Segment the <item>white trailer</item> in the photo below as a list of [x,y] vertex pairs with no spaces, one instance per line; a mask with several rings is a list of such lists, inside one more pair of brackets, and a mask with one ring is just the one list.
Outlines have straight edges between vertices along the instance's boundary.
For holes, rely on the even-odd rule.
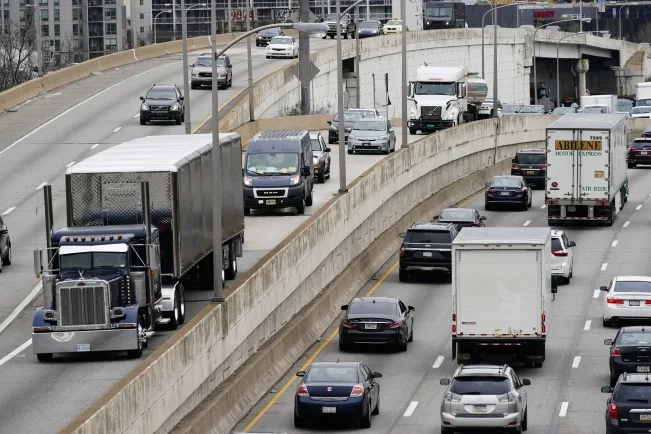
[[651,82],[642,82],[636,84],[636,105],[641,105],[645,106],[647,105],[651,105]]
[[484,227],[480,228],[464,228],[452,243],[453,269],[452,357],[460,364],[467,363],[474,364],[481,363],[487,354],[511,355],[515,361],[540,368],[545,359],[545,345],[549,324],[548,318],[557,284],[551,273],[551,232],[549,228],[530,227],[522,228]]
[[593,95],[589,96],[580,96],[581,110],[582,110],[588,107],[595,107],[601,109],[603,113],[615,113],[617,110],[617,95]]
[[579,113],[565,115],[547,128],[546,137],[547,164],[546,199],[549,226],[556,225],[571,221],[590,221],[612,226],[616,215],[623,207],[628,197],[626,122],[626,115],[617,113],[607,114],[584,114]]

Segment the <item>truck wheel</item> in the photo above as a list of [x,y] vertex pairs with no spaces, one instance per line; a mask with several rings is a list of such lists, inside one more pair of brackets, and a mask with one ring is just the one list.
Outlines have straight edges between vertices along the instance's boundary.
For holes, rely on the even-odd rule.
[[311,192],[310,195],[305,198],[305,205],[308,206],[312,206],[313,202],[313,195]]
[[137,343],[137,349],[133,350],[127,350],[127,356],[131,359],[137,359],[141,357],[143,353],[144,345],[141,336],[143,332],[144,327],[143,326],[143,321],[141,316],[138,317],[137,332],[137,337],[136,335]]
[[400,269],[399,272],[399,281],[402,282],[407,282],[409,279],[409,275],[407,270]]
[[51,362],[53,358],[53,354],[51,353],[43,353],[41,354],[37,354],[37,358],[39,362],[44,363]]
[[168,330],[176,330],[181,322],[179,321],[180,313],[179,292],[177,291],[174,296],[174,302],[172,311],[169,315],[170,321],[167,325]]
[[302,199],[300,204],[296,206],[296,210],[298,215],[304,215],[305,213],[305,203]]
[[250,216],[251,212],[251,209],[245,207],[244,210],[244,215],[246,216]]
[[229,266],[226,272],[226,279],[231,280],[235,279],[237,274],[237,261],[235,251],[235,243],[231,242],[229,246]]

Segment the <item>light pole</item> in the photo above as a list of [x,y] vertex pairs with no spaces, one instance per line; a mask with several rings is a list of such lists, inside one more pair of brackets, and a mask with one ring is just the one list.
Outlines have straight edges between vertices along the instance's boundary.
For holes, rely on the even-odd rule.
[[153,23],[154,42],[155,45],[157,43],[156,24],[155,20],[161,15],[166,13],[170,13],[172,11],[168,10],[163,10],[154,17],[152,21]]
[[41,31],[42,33],[41,25],[40,7],[35,0],[35,5],[25,5],[26,7],[30,7],[34,9],[34,13],[37,17],[35,21],[34,21],[36,29],[37,59],[38,73],[39,77],[43,75],[43,65],[42,38]]
[[535,30],[532,38],[533,48],[533,58],[534,80],[533,84],[534,90],[534,105],[537,105],[538,101],[537,79],[536,60],[537,60],[536,53],[536,33],[541,29],[547,26],[560,23],[569,22],[580,21],[589,23],[591,20],[591,18],[582,18],[578,19],[568,19],[560,20],[544,24],[539,27]]
[[409,85],[408,81],[407,58],[407,21],[406,4],[407,0],[401,0],[401,17],[402,23],[401,30],[402,54],[401,52],[402,81],[401,85],[402,90],[401,94],[402,114],[401,124],[402,138],[402,142],[401,147],[405,149],[408,147],[408,125],[407,102],[408,87]]
[[622,27],[621,12],[622,8],[626,7],[627,6],[633,6],[639,4],[636,2],[632,2],[630,3],[626,3],[618,8],[618,14],[617,12],[618,20],[618,37],[621,41],[622,39]]
[[356,52],[354,65],[356,77],[356,108],[361,108],[360,105],[361,94],[360,89],[360,74],[359,67],[360,63],[359,52],[360,51],[359,30],[360,19],[359,16],[359,6],[356,6],[356,19],[357,17],[355,32],[355,36]]
[[494,68],[493,75],[493,106],[492,117],[498,118],[498,79],[497,44],[497,28],[498,30],[497,22],[497,6],[492,9],[494,13],[493,18],[493,31],[494,35],[493,52],[494,50],[493,59],[493,64]]
[[[211,19],[211,39],[213,59],[212,64],[212,144],[213,147],[212,158],[213,211],[212,221],[213,227],[213,276],[214,294],[210,302],[220,303],[225,301],[222,275],[223,273],[221,249],[222,249],[221,204],[221,157],[219,135],[219,107],[217,85],[217,59],[235,44],[259,31],[274,28],[292,28],[300,32],[313,33],[327,33],[328,25],[324,23],[284,23],[267,25],[248,31],[232,41],[218,52],[216,48],[216,19]],[[216,0],[211,1],[211,17],[216,17]]]
[[[255,120],[254,108],[253,89],[252,62],[251,45],[251,37],[247,37],[247,52],[248,60],[247,58],[248,74],[248,90],[249,112],[251,122]],[[248,7],[246,12],[247,32],[251,31],[250,26],[251,26],[250,19],[250,12],[253,8],[252,0],[248,0]],[[308,60],[309,58],[309,51],[308,53]]]
[[[556,67],[557,79],[556,87],[557,99],[556,103],[558,108],[560,106],[560,82],[559,53],[559,49],[561,41],[565,39],[571,37],[579,35],[577,34],[570,34],[561,38],[557,43],[557,63]],[[537,97],[537,90],[536,83],[534,83],[534,87]],[[584,37],[585,40],[585,33],[581,33]]]

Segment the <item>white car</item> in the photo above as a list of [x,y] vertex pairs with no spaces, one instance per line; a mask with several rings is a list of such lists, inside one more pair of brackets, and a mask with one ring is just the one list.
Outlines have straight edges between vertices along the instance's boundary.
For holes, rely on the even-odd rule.
[[651,106],[638,106],[640,107],[633,107],[630,113],[630,116],[634,118],[651,118]]
[[606,292],[603,303],[603,327],[609,327],[619,319],[651,319],[651,277],[643,276],[618,276],[613,278],[608,286],[600,286],[601,291]]
[[398,33],[402,32],[402,20],[397,19],[393,19],[388,21],[387,22],[383,27],[383,35]]
[[560,277],[561,283],[569,284],[573,274],[573,248],[577,244],[573,241],[569,241],[564,232],[560,230],[553,230],[551,234],[551,263],[552,275]]
[[288,36],[275,36],[270,41],[266,49],[266,58],[278,57],[281,58],[298,58],[298,52],[299,46],[296,38]]

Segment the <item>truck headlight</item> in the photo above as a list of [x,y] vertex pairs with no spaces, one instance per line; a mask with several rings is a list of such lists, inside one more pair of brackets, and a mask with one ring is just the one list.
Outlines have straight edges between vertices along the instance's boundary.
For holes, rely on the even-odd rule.
[[410,119],[416,119],[416,114],[413,112],[411,112],[410,115]]
[[142,104],[141,106],[141,110],[144,111],[149,111],[149,106],[145,104]]
[[453,120],[455,116],[455,113],[453,112],[451,113],[450,113],[446,116],[446,120]]
[[175,104],[170,107],[171,112],[172,111],[176,111],[180,110],[180,106],[177,104]]
[[292,185],[296,185],[300,183],[300,174],[298,174],[296,175],[291,177],[290,180],[290,184]]
[[244,176],[243,179],[244,185],[248,186],[252,186],[252,178],[248,176]]

